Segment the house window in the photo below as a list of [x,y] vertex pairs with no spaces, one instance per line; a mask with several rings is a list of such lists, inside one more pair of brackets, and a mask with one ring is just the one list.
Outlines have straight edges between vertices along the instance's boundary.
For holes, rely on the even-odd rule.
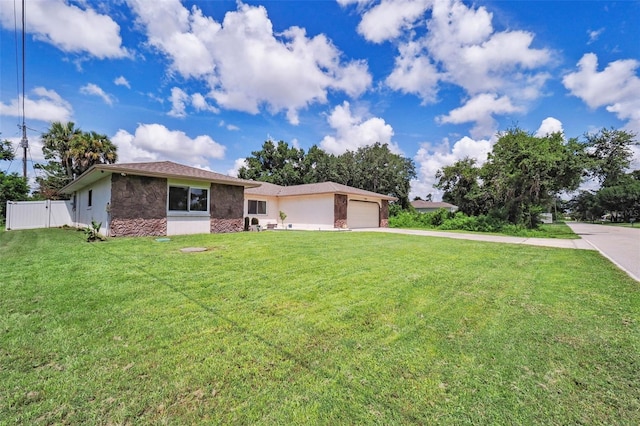
[[267,213],[266,210],[266,201],[252,200],[248,200],[248,214],[253,214],[264,215]]
[[87,206],[90,207],[92,207],[92,190],[89,190],[88,193],[88,202]]
[[208,212],[208,189],[178,186],[169,186],[168,207],[169,211],[198,212]]

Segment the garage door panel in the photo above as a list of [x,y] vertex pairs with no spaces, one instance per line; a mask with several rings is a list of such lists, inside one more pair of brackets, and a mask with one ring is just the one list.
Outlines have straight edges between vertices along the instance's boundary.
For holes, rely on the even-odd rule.
[[362,228],[379,227],[379,204],[372,202],[368,202],[353,200],[349,200],[347,211],[347,224],[349,228]]

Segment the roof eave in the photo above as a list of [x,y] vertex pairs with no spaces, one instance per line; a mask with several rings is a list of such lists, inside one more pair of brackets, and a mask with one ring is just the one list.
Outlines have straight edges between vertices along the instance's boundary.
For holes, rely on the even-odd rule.
[[255,183],[248,181],[242,181],[238,182],[224,179],[210,179],[202,177],[192,176],[186,176],[178,174],[157,172],[153,171],[141,171],[137,169],[132,169],[125,167],[113,167],[107,164],[100,164],[92,166],[84,173],[76,179],[61,189],[62,193],[70,194],[89,184],[100,179],[93,179],[94,175],[99,172],[104,173],[106,172],[110,174],[117,173],[124,175],[129,174],[139,176],[144,176],[160,178],[189,180],[190,181],[207,182],[219,184],[224,184],[234,186],[241,186],[245,188],[252,188],[259,187],[261,183]]

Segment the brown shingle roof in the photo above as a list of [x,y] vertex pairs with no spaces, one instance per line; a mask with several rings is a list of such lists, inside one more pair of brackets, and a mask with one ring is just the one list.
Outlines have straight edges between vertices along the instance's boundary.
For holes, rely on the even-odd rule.
[[187,166],[169,161],[162,161],[160,162],[128,163],[114,164],[102,164],[94,165],[79,177],[62,189],[62,192],[71,193],[105,176],[104,173],[118,173],[165,178],[184,179],[220,183],[248,188],[257,186],[259,183],[252,181],[237,178],[193,167]]
[[389,196],[348,186],[332,182],[328,182],[308,184],[288,186],[281,186],[269,183],[261,182],[261,187],[246,189],[245,193],[250,195],[274,196],[278,197],[308,195],[334,193],[356,195],[370,197],[374,197],[391,201],[397,198]]

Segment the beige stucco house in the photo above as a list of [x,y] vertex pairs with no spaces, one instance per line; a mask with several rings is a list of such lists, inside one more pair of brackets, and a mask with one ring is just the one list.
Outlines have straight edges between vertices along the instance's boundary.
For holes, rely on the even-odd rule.
[[259,187],[245,188],[244,212],[245,217],[258,222],[261,228],[283,228],[278,212],[283,211],[286,215],[284,226],[291,229],[318,230],[353,228],[387,227],[389,212],[388,203],[396,198],[331,182],[289,186],[281,186],[263,182]]

